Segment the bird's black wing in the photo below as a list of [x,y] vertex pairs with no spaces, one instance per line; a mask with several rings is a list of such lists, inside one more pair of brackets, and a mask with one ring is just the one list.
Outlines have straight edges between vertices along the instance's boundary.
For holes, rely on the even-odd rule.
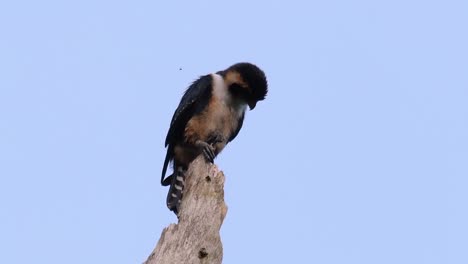
[[173,150],[175,142],[182,140],[186,124],[194,116],[203,111],[208,104],[211,96],[212,80],[212,75],[205,75],[196,80],[185,92],[180,102],[178,107],[175,111],[166,137],[165,144],[168,148],[162,172],[161,180],[161,184],[166,186],[170,183],[164,180],[165,174],[169,163],[173,158],[174,155]]
[[212,79],[211,75],[206,75],[201,77],[192,84],[185,92],[180,102],[178,107],[175,112],[172,119],[169,130],[166,137],[165,144],[166,147],[173,142],[178,139],[182,138],[185,127],[190,118],[202,111],[208,103],[211,96]]
[[236,131],[234,131],[233,135],[232,133],[228,141],[229,142],[230,142],[237,136],[241,129],[243,124],[245,112],[244,114],[243,112],[239,119],[238,124]]

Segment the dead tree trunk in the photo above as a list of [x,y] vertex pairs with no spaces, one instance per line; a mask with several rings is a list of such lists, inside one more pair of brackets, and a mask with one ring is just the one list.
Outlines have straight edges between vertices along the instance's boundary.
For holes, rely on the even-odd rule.
[[223,250],[219,232],[223,221],[227,212],[227,207],[224,201],[224,176],[222,172],[218,170],[216,165],[206,163],[201,155],[191,164],[187,172],[184,190],[184,195],[179,214],[179,219],[178,224],[171,224],[163,230],[159,242],[144,264],[222,264]]

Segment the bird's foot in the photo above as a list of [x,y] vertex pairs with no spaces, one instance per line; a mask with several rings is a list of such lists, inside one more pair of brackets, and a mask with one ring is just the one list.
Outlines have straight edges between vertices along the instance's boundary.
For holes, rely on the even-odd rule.
[[196,143],[197,146],[201,149],[203,154],[207,161],[208,161],[213,164],[215,156],[214,149],[215,151],[214,147],[206,142],[199,140]]

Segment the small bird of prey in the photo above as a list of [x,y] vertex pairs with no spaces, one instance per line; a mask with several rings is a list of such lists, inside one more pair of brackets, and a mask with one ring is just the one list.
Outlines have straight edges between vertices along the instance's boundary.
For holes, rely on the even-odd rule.
[[[244,62],[235,64],[224,70],[202,76],[192,83],[185,92],[174,114],[166,137],[165,144],[167,151],[162,171],[161,184],[170,187],[167,197],[167,207],[177,215],[182,198],[185,182],[185,174],[190,163],[198,156],[202,154],[211,164],[222,149],[237,136],[242,126],[245,113],[247,106],[251,110],[255,108],[258,101],[264,100],[267,94],[268,86],[265,74],[260,68],[253,64]],[[171,161],[173,165],[173,173],[165,179],[167,167]]]

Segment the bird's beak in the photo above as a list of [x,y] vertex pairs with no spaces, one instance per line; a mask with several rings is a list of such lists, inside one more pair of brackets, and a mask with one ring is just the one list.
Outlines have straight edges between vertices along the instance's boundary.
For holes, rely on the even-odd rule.
[[252,101],[248,103],[250,110],[253,110],[255,107],[257,102],[256,101]]

